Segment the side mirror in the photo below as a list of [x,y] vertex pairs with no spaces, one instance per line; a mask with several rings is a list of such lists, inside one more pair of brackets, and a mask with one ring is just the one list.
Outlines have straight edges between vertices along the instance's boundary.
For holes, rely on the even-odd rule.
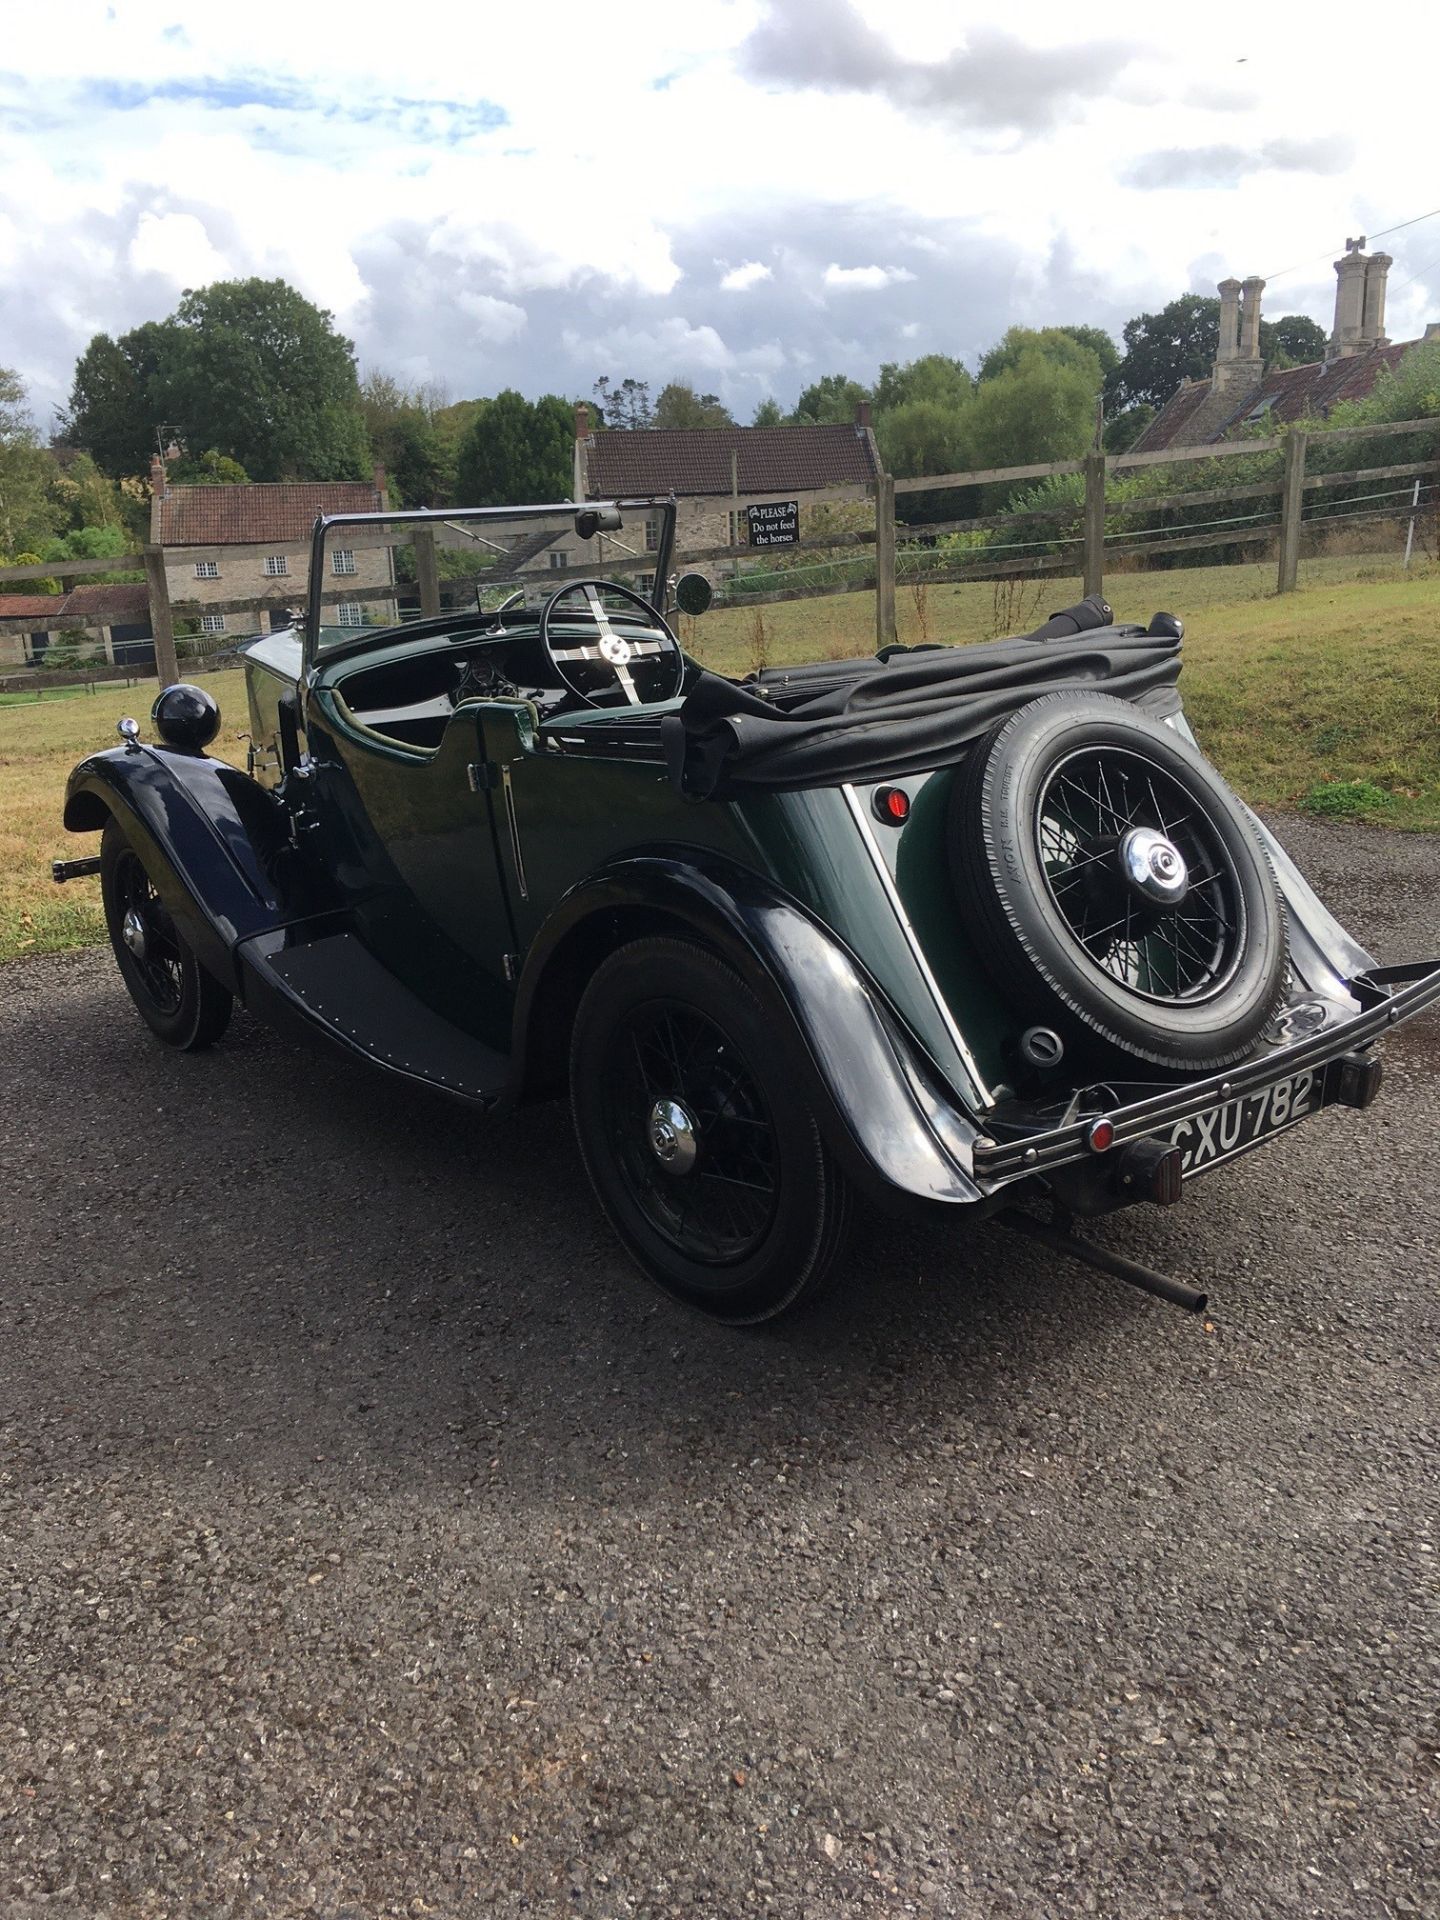
[[697,573],[689,573],[680,577],[675,589],[675,603],[678,610],[689,616],[697,616],[707,611],[713,601],[713,589],[708,579]]
[[576,513],[574,521],[576,536],[584,541],[590,539],[600,532],[612,532],[620,530],[623,525],[623,517],[616,506],[582,510]]

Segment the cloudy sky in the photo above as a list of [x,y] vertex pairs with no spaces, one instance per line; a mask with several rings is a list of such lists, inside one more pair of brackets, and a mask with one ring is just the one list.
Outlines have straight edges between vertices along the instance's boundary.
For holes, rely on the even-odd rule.
[[[721,393],[743,419],[767,393],[787,402],[820,371],[872,378],[879,363],[939,349],[971,360],[1011,324],[1083,321],[1109,326],[1230,273],[1271,277],[1264,310],[1332,318],[1334,254],[1347,234],[1374,233],[1440,206],[1433,126],[1434,7],[1391,0],[1377,26],[1250,4],[979,7],[962,0],[530,0],[530,4],[265,0],[215,6],[208,0],[56,0],[9,11],[0,71],[0,361],[22,371],[44,426],[88,337],[168,314],[183,288],[238,274],[282,275],[334,313],[367,368],[444,385],[452,399],[500,389],[588,393],[597,375],[687,379]],[[1391,337],[1413,337],[1440,312],[1440,216],[1391,235]]]

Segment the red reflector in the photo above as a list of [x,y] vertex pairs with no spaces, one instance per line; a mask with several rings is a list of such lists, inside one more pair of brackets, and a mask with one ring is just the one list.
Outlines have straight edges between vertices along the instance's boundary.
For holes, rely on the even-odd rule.
[[899,787],[883,787],[876,790],[873,799],[874,808],[878,816],[888,824],[901,824],[907,819],[910,809],[909,795]]
[[1100,1153],[1108,1151],[1113,1144],[1115,1135],[1113,1125],[1108,1119],[1099,1119],[1093,1123],[1088,1132],[1087,1141],[1091,1150]]

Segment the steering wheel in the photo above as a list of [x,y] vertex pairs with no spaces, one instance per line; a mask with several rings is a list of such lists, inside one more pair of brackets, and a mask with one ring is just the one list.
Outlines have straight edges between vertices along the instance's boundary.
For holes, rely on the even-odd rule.
[[[591,707],[609,704],[602,696],[618,686],[629,705],[640,705],[672,699],[682,692],[685,670],[684,651],[662,615],[643,597],[625,586],[599,579],[583,579],[565,584],[547,600],[541,612],[538,631],[541,645],[566,689]],[[573,617],[593,624],[597,631],[594,643],[556,645],[551,633],[552,619],[561,603],[573,596],[583,596]],[[638,622],[623,618],[623,631],[615,625],[601,595],[618,596],[635,604],[642,616]],[[634,626],[642,627],[641,636],[634,635]]]

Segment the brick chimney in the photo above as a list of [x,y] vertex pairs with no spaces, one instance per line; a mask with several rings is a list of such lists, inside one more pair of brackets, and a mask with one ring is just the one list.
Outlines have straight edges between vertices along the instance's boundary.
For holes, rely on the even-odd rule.
[[[1212,399],[1206,406],[1217,416],[1232,410],[1261,385],[1264,369],[1260,346],[1261,301],[1265,280],[1253,275],[1240,282],[1231,277],[1219,283],[1220,309],[1217,351],[1210,383]],[[1198,416],[1189,423],[1198,432]]]
[[587,403],[582,401],[575,404],[574,413],[574,436],[577,442],[588,438],[590,431],[590,411]]
[[867,400],[862,400],[857,403],[855,413],[855,423],[857,428],[863,431],[870,429],[872,423],[871,418],[871,403]]
[[1337,280],[1334,325],[1327,347],[1326,361],[1352,356],[1363,350],[1366,283],[1368,263],[1363,251],[1367,239],[1362,235],[1355,239],[1347,238],[1345,254],[1334,263]]
[[1227,364],[1238,357],[1239,349],[1241,282],[1231,277],[1219,283],[1217,288],[1220,298],[1219,333],[1216,364]]
[[1384,332],[1386,286],[1389,268],[1393,264],[1392,257],[1382,251],[1370,256],[1366,264],[1362,316],[1362,332],[1367,347],[1378,347],[1390,344]]
[[150,466],[150,483],[152,495],[156,500],[166,497],[168,490],[168,470],[165,461],[158,452],[151,455]]

